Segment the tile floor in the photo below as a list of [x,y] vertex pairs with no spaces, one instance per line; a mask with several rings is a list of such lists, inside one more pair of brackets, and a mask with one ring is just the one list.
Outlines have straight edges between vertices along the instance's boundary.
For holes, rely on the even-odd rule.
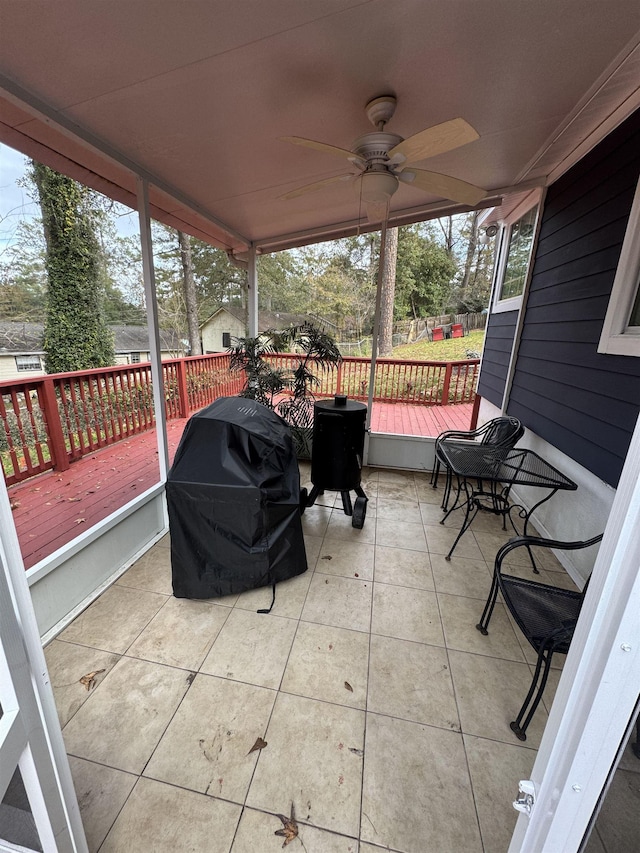
[[[516,816],[511,806],[518,780],[529,775],[557,679],[556,671],[524,745],[508,729],[530,682],[532,657],[499,603],[487,638],[475,630],[490,584],[492,559],[504,536],[494,518],[477,518],[449,564],[444,558],[461,519],[451,518],[449,527],[439,525],[441,491],[430,488],[427,475],[369,470],[362,481],[370,502],[363,530],[353,529],[336,493],[326,493],[303,517],[309,570],[279,586],[271,615],[255,612],[269,603],[271,592],[266,588],[208,602],[172,598],[168,536],[155,546],[47,647],[46,654],[90,848],[101,853],[199,851],[211,853],[267,853],[282,849],[279,814],[289,814],[293,805],[301,834],[287,849],[318,853],[465,853],[506,851]],[[545,554],[542,576],[554,583],[570,582],[562,568]],[[97,670],[95,689],[87,691],[78,678]],[[250,751],[258,737],[268,742],[262,750]]]

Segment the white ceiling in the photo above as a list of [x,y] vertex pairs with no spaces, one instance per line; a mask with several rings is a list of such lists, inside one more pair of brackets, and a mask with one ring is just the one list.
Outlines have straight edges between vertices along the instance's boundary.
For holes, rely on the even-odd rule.
[[[361,212],[356,194],[343,182],[287,202],[277,199],[290,189],[346,171],[339,159],[279,141],[279,136],[298,135],[349,148],[356,137],[372,130],[363,108],[373,96],[395,93],[399,105],[387,129],[406,137],[434,124],[462,115],[480,134],[479,141],[422,162],[421,167],[457,177],[487,189],[485,206],[508,190],[547,181],[640,103],[640,2],[634,0],[246,0],[0,0],[0,104],[0,140],[128,203],[135,204],[135,171],[151,180],[154,215],[224,247],[241,250],[250,240],[266,251],[356,229]],[[392,222],[414,221],[456,207],[403,184],[392,199]]]

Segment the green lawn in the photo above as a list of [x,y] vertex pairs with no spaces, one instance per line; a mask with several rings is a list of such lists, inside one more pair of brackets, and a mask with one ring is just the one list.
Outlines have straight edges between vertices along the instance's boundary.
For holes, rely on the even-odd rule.
[[448,361],[463,360],[467,358],[466,351],[470,350],[480,353],[484,344],[485,330],[475,330],[465,337],[433,342],[426,340],[410,344],[395,347],[389,357],[394,359],[403,360]]

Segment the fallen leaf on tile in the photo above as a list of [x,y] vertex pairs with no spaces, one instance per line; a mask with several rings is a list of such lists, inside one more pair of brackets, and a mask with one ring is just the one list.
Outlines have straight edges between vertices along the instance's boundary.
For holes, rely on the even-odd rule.
[[320,558],[323,560],[331,560],[332,558],[332,556],[330,555],[326,555]]
[[247,754],[248,755],[255,751],[264,749],[268,745],[266,741],[259,737],[258,737],[252,747]]
[[295,814],[293,802],[292,801],[290,818],[280,814],[275,815],[283,822],[283,828],[276,831],[274,835],[286,838],[281,848],[285,847],[298,836],[298,826],[295,818]]
[[86,674],[79,679],[79,683],[83,684],[86,688],[88,692],[96,686],[95,679],[97,675],[103,673],[106,669],[100,669]]
[[349,751],[354,754],[361,757],[363,756],[363,750],[361,749],[353,748],[349,748]]
[[353,689],[349,682],[345,681],[344,684],[345,687],[348,691],[353,692]]

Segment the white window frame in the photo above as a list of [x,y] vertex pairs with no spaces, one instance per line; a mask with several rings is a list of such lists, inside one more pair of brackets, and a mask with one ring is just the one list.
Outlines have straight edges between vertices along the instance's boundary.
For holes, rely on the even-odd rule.
[[[19,372],[42,371],[42,358],[38,355],[15,355],[16,369]],[[37,366],[35,363],[37,359]]]
[[628,322],[640,285],[640,178],[639,178],[624,239],[608,306],[598,347],[599,353],[640,357],[640,327],[629,327]]
[[[541,192],[537,191],[523,200],[506,218],[499,223],[501,228],[498,255],[497,259],[492,313],[498,313],[519,310],[521,306],[531,266],[533,255],[533,248],[536,242],[535,238],[540,220],[540,212]],[[534,227],[534,237],[532,241],[528,264],[522,294],[504,299],[499,299],[504,280],[510,244],[510,238],[512,226],[537,205],[538,209]]]
[[140,351],[133,352],[133,350],[130,354],[130,363],[133,364],[138,364],[142,362],[142,355]]

